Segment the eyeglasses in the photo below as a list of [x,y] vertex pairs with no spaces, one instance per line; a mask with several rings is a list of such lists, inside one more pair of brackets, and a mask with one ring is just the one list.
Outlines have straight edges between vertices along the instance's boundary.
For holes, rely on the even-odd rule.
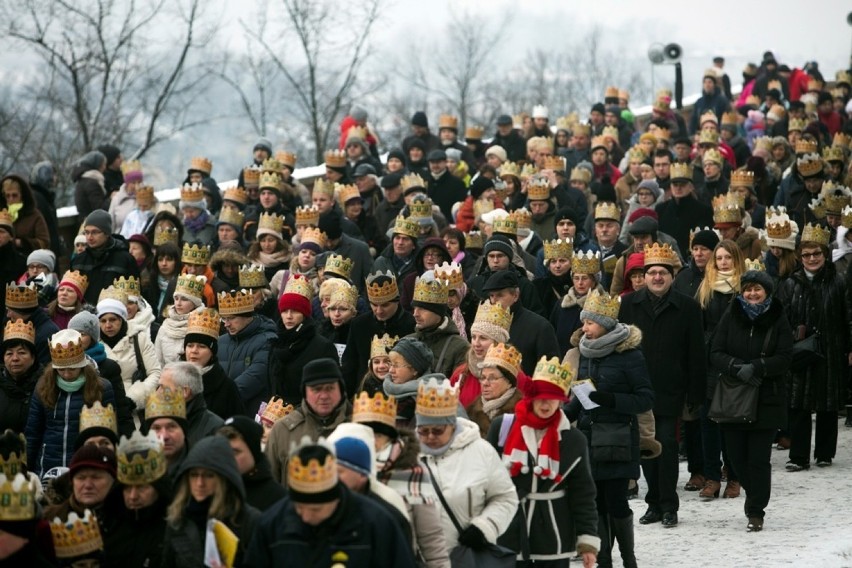
[[804,259],[817,259],[823,256],[823,252],[821,251],[816,251],[818,252],[808,253],[801,253],[801,258]]
[[448,426],[444,424],[443,426],[429,427],[417,427],[416,431],[418,435],[424,438],[433,437],[439,437],[445,434],[447,430]]
[[501,376],[490,376],[488,377],[484,376],[479,378],[479,382],[482,383],[495,383],[505,379]]
[[658,271],[649,271],[645,272],[645,276],[648,277],[663,277],[670,274],[669,271],[665,270],[660,270]]
[[95,236],[103,234],[103,231],[95,229],[96,230],[84,230],[83,233],[84,236]]
[[389,369],[408,368],[414,368],[409,365],[410,364],[402,363],[392,363],[394,362],[389,363]]
[[423,253],[423,256],[426,257],[438,258],[443,254],[439,251],[427,251]]

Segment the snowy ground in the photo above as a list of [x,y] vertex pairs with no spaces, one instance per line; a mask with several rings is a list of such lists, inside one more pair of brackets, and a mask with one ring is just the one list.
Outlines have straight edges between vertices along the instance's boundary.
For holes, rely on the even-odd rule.
[[[647,510],[643,499],[646,488],[644,480],[640,480],[640,498],[630,501],[635,518],[637,560],[640,567],[694,567],[705,566],[709,568],[804,566],[812,568],[835,568],[852,567],[852,439],[852,428],[845,428],[841,417],[839,424],[839,436],[837,456],[830,468],[818,468],[812,463],[811,470],[793,473],[784,470],[788,452],[773,450],[772,493],[762,533],[747,533],[746,528],[747,520],[743,513],[744,492],[736,499],[717,499],[706,503],[699,499],[697,492],[686,492],[681,489],[689,478],[685,462],[680,462],[679,492],[680,504],[678,527],[666,529],[659,524],[639,525],[638,518]],[[612,565],[621,566],[616,549]]]

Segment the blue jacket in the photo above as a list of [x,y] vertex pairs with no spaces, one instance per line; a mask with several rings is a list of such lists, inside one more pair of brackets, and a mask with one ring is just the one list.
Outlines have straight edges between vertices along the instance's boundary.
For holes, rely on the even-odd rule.
[[269,342],[276,338],[276,327],[273,321],[263,316],[255,316],[254,320],[235,335],[225,334],[220,336],[218,346],[218,359],[227,376],[236,383],[248,414],[253,416],[262,401],[268,400],[267,373]]
[[[74,452],[75,441],[79,431],[80,414],[84,405],[83,388],[71,394],[60,390],[54,409],[46,408],[36,390],[32,398],[26,428],[28,468],[40,476],[51,468],[59,466],[68,467]],[[114,393],[110,384],[106,379],[99,379],[103,390],[101,401],[102,405],[112,404],[115,409]]]
[[35,350],[36,356],[40,364],[46,365],[51,362],[49,347],[49,341],[50,337],[59,331],[58,327],[50,318],[42,308],[37,308],[32,314],[28,321],[32,322],[35,330]]

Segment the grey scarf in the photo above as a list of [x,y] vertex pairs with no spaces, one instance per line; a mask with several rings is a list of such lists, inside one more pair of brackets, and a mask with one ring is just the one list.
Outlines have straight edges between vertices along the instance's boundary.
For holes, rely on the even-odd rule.
[[581,338],[578,346],[581,354],[586,358],[595,359],[601,358],[611,354],[618,345],[628,338],[630,331],[627,325],[619,323],[614,329],[601,337],[597,339],[588,339],[585,335]]
[[393,382],[389,374],[388,373],[383,382],[383,390],[386,395],[393,395],[396,399],[412,397],[417,395],[419,383],[419,379],[415,379],[401,384],[397,384]]
[[497,414],[508,400],[513,397],[516,391],[516,387],[510,387],[504,394],[497,398],[489,401],[486,401],[483,397],[482,400],[483,411],[492,421]]

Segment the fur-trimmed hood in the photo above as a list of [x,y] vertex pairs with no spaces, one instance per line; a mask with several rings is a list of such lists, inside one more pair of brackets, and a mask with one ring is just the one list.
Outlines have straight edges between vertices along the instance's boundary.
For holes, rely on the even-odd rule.
[[[622,352],[641,347],[642,335],[642,331],[636,326],[631,324],[627,326],[629,330],[629,334],[626,339],[616,346],[615,352]],[[573,333],[570,340],[572,346],[577,347],[583,335],[582,327]]]
[[750,226],[745,229],[741,235],[737,237],[736,243],[741,250],[748,250],[753,246],[754,241],[759,240],[760,236],[758,230]]
[[[591,290],[584,296],[581,298],[577,298],[575,290],[572,285],[563,297],[561,303],[561,308],[571,308],[575,306],[579,306],[581,310],[585,302],[591,292]],[[604,288],[599,283],[595,289],[601,293],[605,292]]]
[[250,261],[246,255],[241,252],[230,249],[225,249],[218,251],[212,255],[209,265],[214,272],[218,272],[224,264],[231,264],[239,266],[250,264]]

